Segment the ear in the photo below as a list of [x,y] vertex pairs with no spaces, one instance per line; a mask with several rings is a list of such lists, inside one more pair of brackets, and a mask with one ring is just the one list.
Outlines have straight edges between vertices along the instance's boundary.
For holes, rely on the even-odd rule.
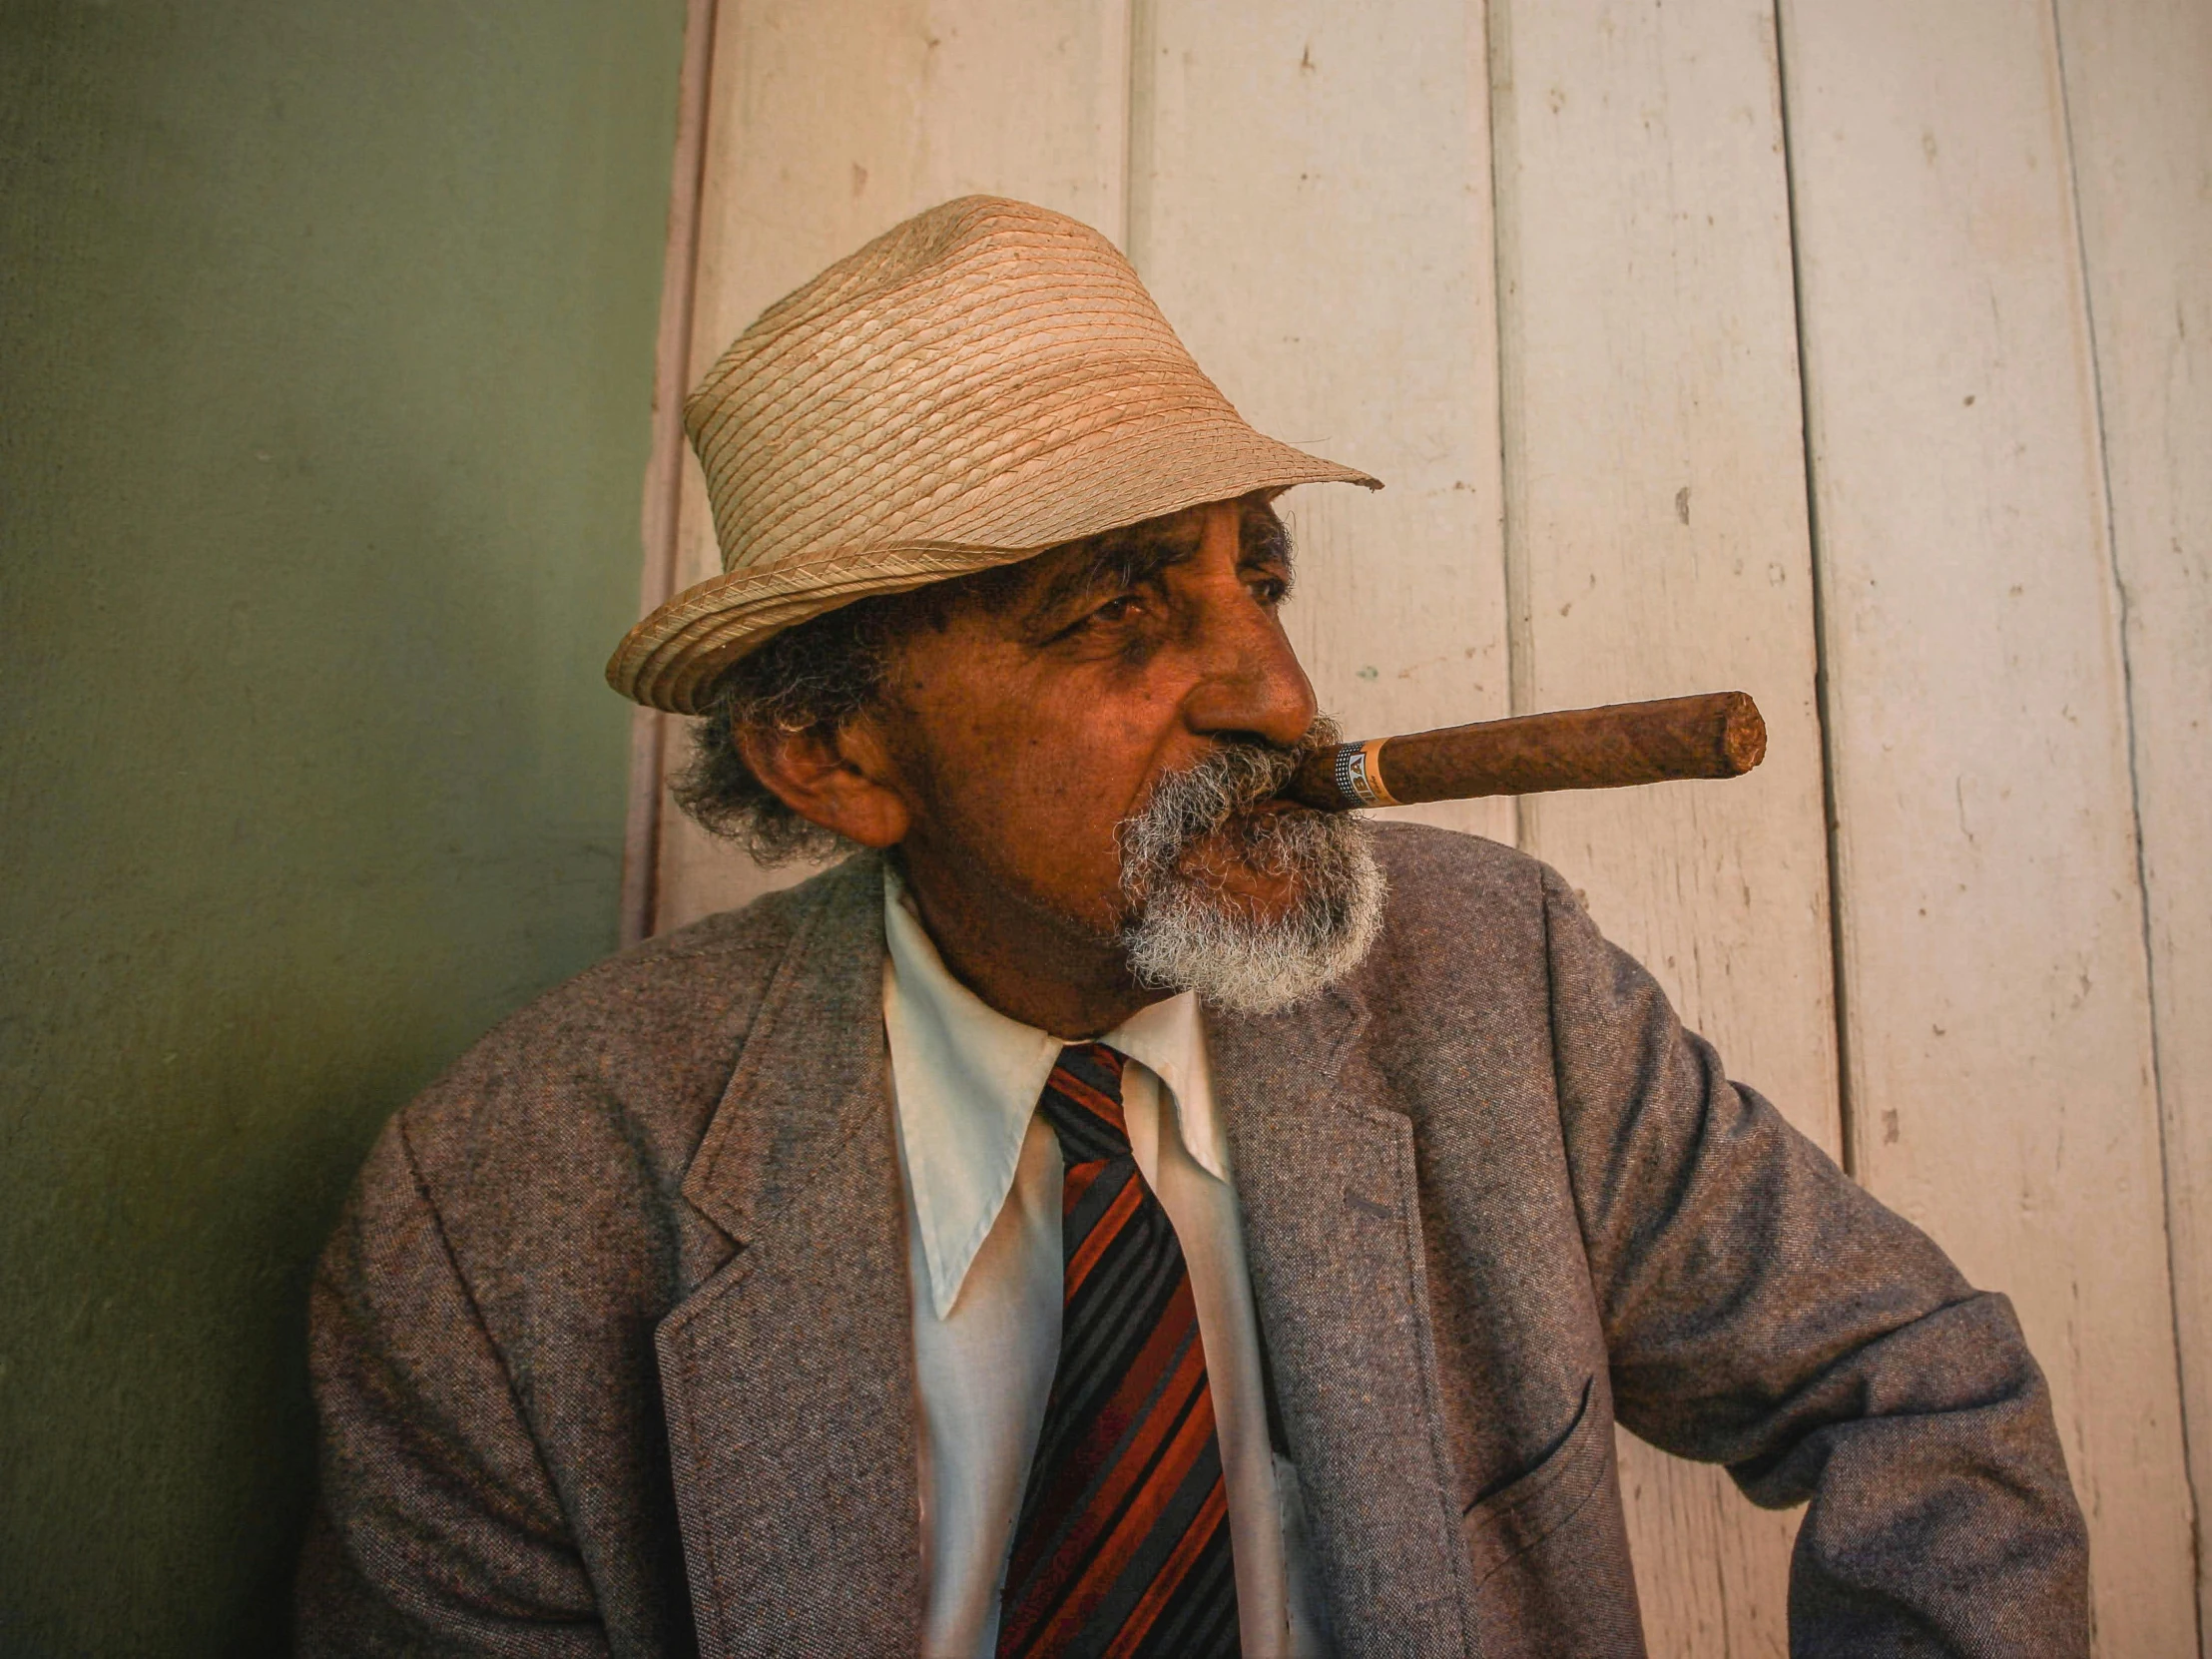
[[831,738],[813,732],[765,734],[746,730],[736,734],[737,745],[757,777],[783,802],[804,818],[864,846],[884,848],[904,838],[911,821],[887,748],[872,724],[865,717],[845,723]]

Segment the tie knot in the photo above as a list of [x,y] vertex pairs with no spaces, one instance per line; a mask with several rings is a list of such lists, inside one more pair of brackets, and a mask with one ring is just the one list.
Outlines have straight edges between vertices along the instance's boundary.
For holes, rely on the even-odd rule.
[[1060,1141],[1064,1161],[1069,1167],[1129,1155],[1130,1147],[1122,1106],[1123,1055],[1101,1043],[1092,1042],[1064,1047],[1040,1099],[1040,1109]]

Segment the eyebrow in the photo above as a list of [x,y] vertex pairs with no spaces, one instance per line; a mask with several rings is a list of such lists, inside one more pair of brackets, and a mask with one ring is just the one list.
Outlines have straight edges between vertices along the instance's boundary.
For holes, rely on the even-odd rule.
[[[1182,526],[1157,520],[1102,534],[1076,546],[1089,549],[1086,557],[1070,558],[1047,580],[1025,610],[1025,624],[1032,629],[1048,627],[1057,616],[1081,598],[1097,591],[1135,587],[1197,554],[1204,530],[1195,519]],[[1258,503],[1245,507],[1240,524],[1241,559],[1264,559],[1280,564],[1288,577],[1292,563],[1292,547],[1287,528],[1269,504]]]

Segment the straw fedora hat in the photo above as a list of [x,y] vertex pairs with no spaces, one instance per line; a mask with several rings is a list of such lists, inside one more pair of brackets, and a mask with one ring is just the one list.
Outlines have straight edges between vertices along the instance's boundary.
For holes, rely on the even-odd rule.
[[722,671],[781,631],[850,602],[1021,560],[1051,547],[1216,500],[1322,480],[1381,487],[1376,478],[1260,435],[1195,364],[1120,253],[1097,232],[1065,216],[1015,201],[973,195],[943,204],[897,226],[770,307],[731,345],[686,403],[685,424],[704,471],[725,573],[683,591],[631,629],[606,668],[610,685],[637,702],[682,715],[700,713]]

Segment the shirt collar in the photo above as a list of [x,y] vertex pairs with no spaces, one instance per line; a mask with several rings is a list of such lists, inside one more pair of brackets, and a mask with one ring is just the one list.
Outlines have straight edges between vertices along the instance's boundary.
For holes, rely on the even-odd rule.
[[[993,1010],[959,982],[944,965],[893,869],[885,863],[884,926],[888,957],[882,996],[901,1144],[934,1312],[943,1320],[1012,1187],[1030,1119],[1065,1041]],[[1209,1174],[1226,1180],[1226,1158],[1212,1104],[1210,1079],[1196,997],[1186,993],[1146,1006],[1101,1040],[1157,1074],[1171,1095],[1185,1148]]]
[[1227,1158],[1213,1104],[1211,1079],[1198,998],[1188,991],[1145,1006],[1100,1040],[1157,1074],[1168,1091],[1182,1140],[1195,1161],[1217,1180],[1227,1181]]

